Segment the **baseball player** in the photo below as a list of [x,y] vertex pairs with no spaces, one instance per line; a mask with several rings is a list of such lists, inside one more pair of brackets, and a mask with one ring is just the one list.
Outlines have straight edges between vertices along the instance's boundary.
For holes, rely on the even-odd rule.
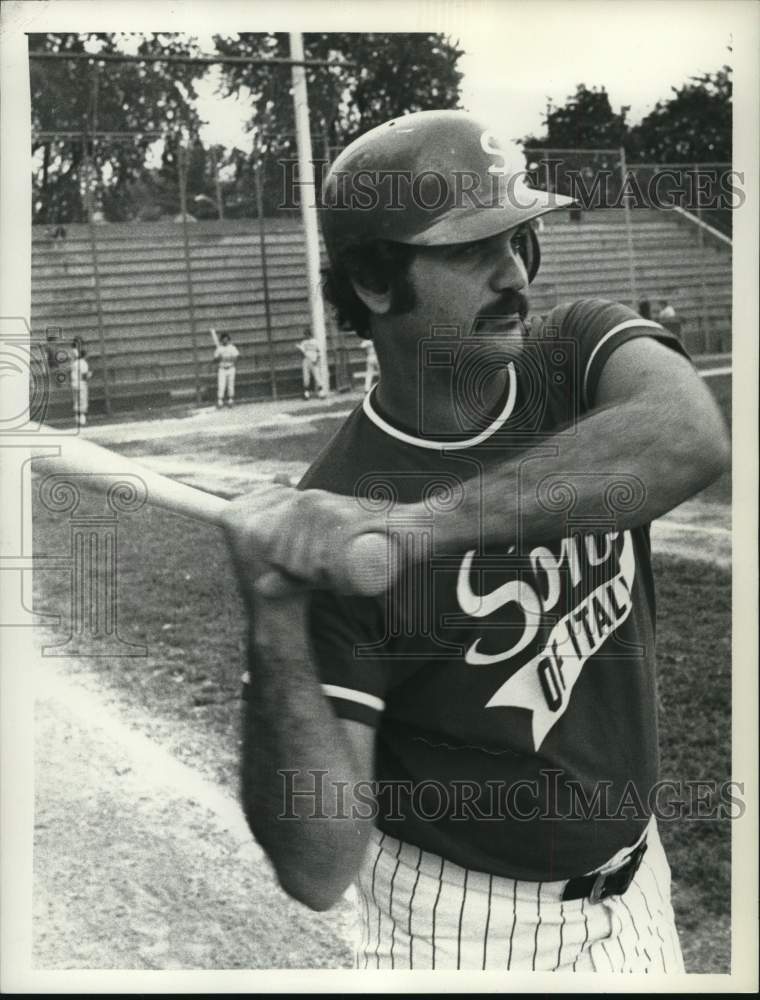
[[240,355],[239,349],[232,343],[229,333],[222,333],[219,339],[213,355],[218,367],[217,372],[217,408],[222,408],[226,397],[227,403],[230,407],[234,404],[236,363]]
[[72,340],[73,356],[70,369],[70,381],[72,390],[73,410],[75,422],[80,427],[86,426],[89,403],[89,390],[88,383],[92,376],[92,372],[86,359],[86,351],[79,339]]
[[377,378],[379,374],[379,368],[377,356],[372,339],[364,339],[360,342],[366,353],[364,380],[364,390],[365,394],[369,392]]
[[[534,219],[567,206],[570,199],[523,187],[492,131],[464,111],[413,113],[365,133],[339,156],[326,179],[323,227],[330,268],[325,290],[342,318],[375,344],[382,376],[292,492],[283,487],[238,501],[230,509],[227,534],[251,624],[242,756],[242,801],[251,830],[269,855],[285,891],[315,910],[330,908],[353,881],[357,900],[356,964],[359,968],[678,972],[684,969],[670,899],[670,873],[656,824],[658,770],[653,589],[648,524],[720,475],[729,458],[723,418],[677,341],[664,327],[613,301],[587,299],[559,305],[528,336],[523,322],[540,258]],[[388,540],[388,589],[380,598],[351,595],[336,569],[344,553],[371,531]],[[397,191],[383,186],[390,175],[401,179]],[[404,212],[388,205],[403,196]]]
[[321,367],[321,353],[319,343],[311,333],[310,328],[306,327],[304,331],[305,337],[295,345],[302,356],[302,369],[303,399],[310,399],[312,388],[316,387],[319,398],[325,398],[326,393],[322,384]]

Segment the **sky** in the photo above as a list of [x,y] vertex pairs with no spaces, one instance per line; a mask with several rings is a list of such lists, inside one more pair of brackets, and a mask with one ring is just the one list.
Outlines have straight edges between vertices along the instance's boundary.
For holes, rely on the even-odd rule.
[[537,13],[534,26],[524,44],[508,46],[505,42],[510,32],[493,31],[490,24],[478,21],[460,35],[461,46],[466,52],[459,64],[465,75],[462,88],[462,104],[489,117],[507,116],[515,138],[541,130],[548,97],[559,106],[574,92],[578,83],[606,88],[614,111],[630,104],[629,121],[636,125],[659,100],[670,98],[672,86],[680,87],[690,76],[714,71],[731,60],[729,31],[717,8],[700,8],[700,3],[687,4],[628,3],[624,14],[614,2],[606,16],[600,5],[567,0],[552,19],[544,19]]
[[[606,88],[614,111],[629,105],[628,121],[634,125],[661,100],[666,100],[692,76],[715,71],[735,58],[730,48],[744,43],[742,27],[752,0],[439,0],[218,0],[213,6],[203,0],[100,0],[42,2],[22,5],[29,13],[27,30],[175,31],[196,36],[203,51],[213,53],[212,33],[234,34],[238,31],[441,31],[465,51],[458,64],[462,73],[461,104],[485,119],[504,138],[515,140],[529,134],[540,134],[548,100],[561,106],[580,84]],[[204,142],[251,148],[243,126],[251,111],[245,99],[223,99],[217,94],[218,70],[212,68],[198,86],[200,115],[207,123],[200,134]]]
[[[634,125],[652,109],[657,101],[669,99],[672,87],[681,87],[691,76],[715,71],[731,60],[732,37],[725,6],[691,0],[643,0],[622,4],[612,0],[521,3],[508,0],[481,3],[470,0],[456,5],[467,14],[430,27],[446,30],[465,52],[458,64],[464,75],[461,88],[462,105],[501,126],[509,139],[540,133],[548,99],[559,105],[575,92],[577,84],[606,87],[614,111],[630,104],[629,122]],[[241,128],[248,112],[244,101],[222,100],[215,94],[214,73],[201,86],[200,115],[209,122],[203,133],[204,140],[246,147]],[[199,34],[203,49],[212,52],[211,34]]]

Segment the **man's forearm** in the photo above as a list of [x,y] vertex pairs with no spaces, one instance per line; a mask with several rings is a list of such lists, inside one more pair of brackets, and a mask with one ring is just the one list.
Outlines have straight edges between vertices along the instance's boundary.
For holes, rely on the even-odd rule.
[[594,411],[577,424],[573,435],[556,435],[512,461],[493,466],[466,483],[463,501],[455,510],[437,515],[435,525],[436,546],[444,550],[483,543],[534,544],[560,538],[574,521],[588,532],[630,529],[657,518],[712,482],[726,468],[726,451],[719,434],[706,440],[699,427],[690,433],[667,436],[667,407],[660,412],[653,403],[640,399],[629,404]]
[[[242,769],[242,800],[250,828],[272,862],[285,891],[314,909],[325,909],[334,904],[350,882],[363,856],[370,825],[369,820],[352,818],[353,791],[360,776],[356,774],[351,749],[341,725],[322,692],[306,634],[306,599],[270,601],[257,600],[254,612],[256,627],[248,649],[250,682],[244,719]],[[342,789],[343,802],[336,803],[335,789]],[[297,794],[315,789],[315,794]]]

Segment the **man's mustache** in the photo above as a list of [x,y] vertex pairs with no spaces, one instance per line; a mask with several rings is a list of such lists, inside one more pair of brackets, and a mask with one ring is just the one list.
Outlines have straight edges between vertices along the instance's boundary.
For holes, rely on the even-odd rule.
[[491,323],[498,324],[499,320],[516,316],[523,320],[527,317],[529,309],[529,302],[527,296],[519,292],[511,292],[504,295],[495,303],[479,311],[474,324],[475,329],[482,326],[487,329]]

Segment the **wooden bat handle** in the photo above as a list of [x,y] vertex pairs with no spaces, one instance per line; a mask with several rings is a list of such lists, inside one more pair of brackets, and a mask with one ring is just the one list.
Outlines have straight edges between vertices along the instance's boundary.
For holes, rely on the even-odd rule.
[[[33,459],[38,467],[54,472],[88,476],[88,485],[95,489],[106,491],[110,484],[105,477],[130,474],[140,477],[145,487],[148,503],[201,521],[219,524],[228,501],[217,496],[175,481],[151,470],[129,458],[77,436],[58,434],[60,454],[56,456],[38,456]],[[50,428],[51,435],[57,433]]]
[[[106,492],[111,485],[113,475],[132,475],[141,478],[146,490],[147,503],[204,522],[220,526],[229,501],[215,495],[176,481],[149,469],[135,461],[78,436],[57,434],[52,428],[44,427],[40,429],[60,438],[59,456],[39,455],[33,458],[37,466],[52,472],[88,476],[88,486]],[[345,592],[365,596],[374,596],[387,590],[390,582],[389,571],[389,551],[386,536],[378,532],[360,536],[351,543],[345,553],[338,574],[346,582]]]

